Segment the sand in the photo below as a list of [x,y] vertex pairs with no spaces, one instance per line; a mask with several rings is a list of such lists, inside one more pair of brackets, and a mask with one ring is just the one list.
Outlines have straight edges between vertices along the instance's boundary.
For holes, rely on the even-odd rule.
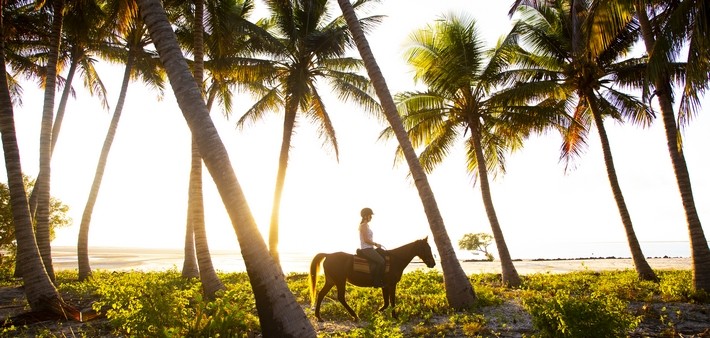
[[[626,258],[607,258],[603,259],[583,259],[561,260],[527,260],[515,261],[514,264],[519,274],[546,273],[565,273],[579,271],[594,271],[617,270],[634,269],[634,265],[632,259]],[[654,270],[665,269],[691,269],[691,258],[648,258],[647,261]],[[461,262],[462,266],[466,274],[481,273],[501,273],[500,262]]]

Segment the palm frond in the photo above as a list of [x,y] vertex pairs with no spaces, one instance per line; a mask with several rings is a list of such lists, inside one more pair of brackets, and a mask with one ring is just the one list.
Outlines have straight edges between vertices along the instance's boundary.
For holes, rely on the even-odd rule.
[[239,119],[235,125],[239,128],[243,128],[248,124],[261,120],[266,113],[271,112],[275,112],[285,103],[281,93],[275,86],[266,94],[260,97]]
[[315,88],[312,88],[309,102],[310,102],[309,108],[305,111],[305,115],[310,119],[310,121],[318,126],[318,137],[323,139],[323,146],[330,145],[335,153],[336,160],[339,160],[339,151],[336,134],[332,122],[322,99]]
[[649,127],[654,120],[655,116],[650,107],[635,96],[611,89],[606,89],[600,97],[603,97],[602,103],[617,112],[621,120],[630,121],[634,124],[644,127]]

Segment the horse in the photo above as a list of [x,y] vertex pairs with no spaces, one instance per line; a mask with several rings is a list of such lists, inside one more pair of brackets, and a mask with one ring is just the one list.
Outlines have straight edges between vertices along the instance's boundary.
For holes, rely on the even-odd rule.
[[[312,306],[315,305],[315,315],[318,321],[323,321],[320,315],[320,306],[323,299],[334,285],[337,290],[337,297],[339,301],[356,321],[358,317],[355,312],[347,303],[345,297],[346,282],[362,287],[374,287],[371,273],[356,271],[354,265],[358,261],[366,265],[367,263],[362,262],[365,258],[343,252],[319,253],[313,258],[310,268],[310,289]],[[401,278],[405,268],[415,256],[420,258],[429,268],[433,268],[436,264],[426,237],[424,238],[391,250],[386,251],[386,269],[382,291],[384,304],[378,311],[386,310],[391,303],[393,319],[398,317],[395,311],[396,298],[395,300],[396,286]],[[325,278],[325,284],[316,297],[316,282],[322,261]]]

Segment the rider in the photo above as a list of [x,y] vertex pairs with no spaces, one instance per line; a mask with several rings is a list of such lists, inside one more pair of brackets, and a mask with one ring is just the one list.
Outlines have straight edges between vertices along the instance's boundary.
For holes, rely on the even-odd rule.
[[383,246],[373,240],[373,233],[369,226],[369,222],[374,214],[371,208],[363,208],[361,211],[361,222],[359,226],[360,242],[360,254],[369,260],[370,262],[375,264],[372,274],[374,287],[381,287],[384,285],[385,259],[379,254],[375,248],[380,248]]

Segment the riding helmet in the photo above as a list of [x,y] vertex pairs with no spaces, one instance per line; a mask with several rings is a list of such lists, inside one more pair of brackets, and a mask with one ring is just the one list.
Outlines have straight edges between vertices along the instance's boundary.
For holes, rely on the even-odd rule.
[[369,208],[363,208],[360,213],[361,213],[361,217],[365,217],[373,215],[375,213]]

